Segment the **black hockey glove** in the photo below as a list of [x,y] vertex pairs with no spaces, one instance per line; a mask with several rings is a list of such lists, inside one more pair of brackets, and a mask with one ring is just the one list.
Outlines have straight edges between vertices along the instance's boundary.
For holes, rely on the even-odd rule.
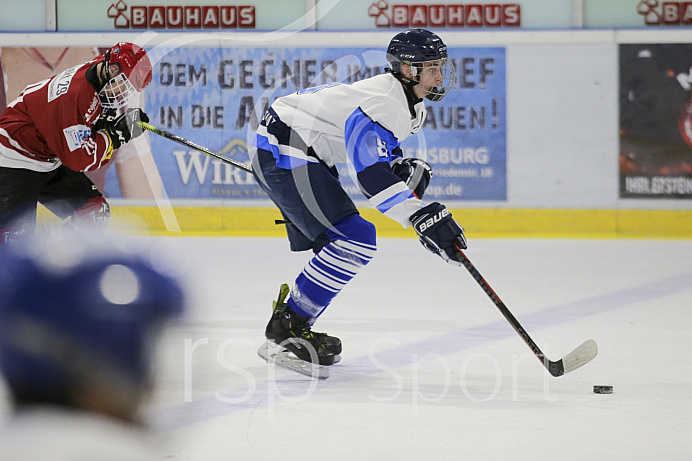
[[103,130],[107,132],[113,144],[113,149],[117,148],[142,134],[144,130],[136,123],[139,121],[148,122],[150,118],[139,108],[130,108],[123,114],[118,117],[115,110],[111,109],[101,116],[94,126],[97,131]]
[[413,226],[419,237],[421,244],[427,249],[433,253],[439,255],[442,259],[451,264],[460,266],[461,264],[457,256],[458,252],[455,245],[462,249],[467,249],[467,244],[463,232],[463,228],[453,219],[451,214],[445,206],[437,202],[433,202],[415,213],[409,218]]
[[409,188],[417,198],[422,199],[424,193],[433,175],[432,169],[428,163],[422,160],[415,158],[404,158],[398,157],[391,162],[391,166],[392,172],[405,182]]

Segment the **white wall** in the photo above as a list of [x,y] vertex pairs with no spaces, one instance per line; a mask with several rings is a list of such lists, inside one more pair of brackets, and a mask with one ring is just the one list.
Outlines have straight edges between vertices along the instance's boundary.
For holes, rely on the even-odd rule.
[[618,128],[617,47],[613,44],[547,44],[543,45],[516,45],[507,47],[508,203],[510,207],[567,208],[615,208],[618,191]]
[[[618,189],[618,43],[692,42],[692,31],[615,31],[582,31],[439,32],[449,46],[507,46],[507,122],[508,200],[504,202],[461,202],[456,205],[470,207],[630,209],[691,209],[692,203],[688,200],[650,200],[620,199]],[[148,46],[164,42],[184,45],[273,46],[359,46],[386,47],[392,33],[388,31],[367,33],[289,33],[283,34],[253,33],[187,34],[183,35],[146,33],[142,35],[126,34],[0,34],[0,46],[41,46],[78,43],[106,46],[120,40],[129,40]]]

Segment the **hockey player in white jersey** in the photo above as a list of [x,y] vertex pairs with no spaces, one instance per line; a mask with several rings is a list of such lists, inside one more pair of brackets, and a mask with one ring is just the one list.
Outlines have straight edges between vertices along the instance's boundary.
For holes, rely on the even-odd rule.
[[312,325],[334,298],[374,255],[376,250],[376,233],[374,225],[362,218],[354,204],[339,183],[335,165],[347,163],[356,174],[358,186],[374,207],[406,228],[412,225],[426,248],[453,264],[459,264],[455,256],[455,246],[466,249],[464,233],[444,205],[436,202],[426,203],[421,200],[432,175],[429,165],[420,159],[403,158],[400,143],[421,128],[427,114],[423,100],[440,101],[455,84],[455,69],[447,56],[446,46],[436,34],[423,29],[412,29],[395,35],[387,49],[389,67],[385,73],[351,84],[330,84],[278,98],[265,113],[256,135],[257,153],[253,159],[253,169],[257,181],[281,211],[287,225],[287,231],[292,251],[312,250],[316,253],[296,279],[292,289],[283,284],[265,333],[268,342],[258,352],[266,359],[275,358],[277,353],[291,352],[301,360],[330,366],[338,360],[342,349],[341,341],[335,337],[312,331]]

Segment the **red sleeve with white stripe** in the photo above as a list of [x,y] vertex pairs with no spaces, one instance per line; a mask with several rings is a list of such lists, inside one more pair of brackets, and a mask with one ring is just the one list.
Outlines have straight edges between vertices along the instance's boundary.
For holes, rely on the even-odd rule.
[[21,153],[28,156],[25,152],[31,153],[30,158],[46,160],[57,158],[66,166],[77,171],[93,171],[109,162],[112,152],[112,144],[105,132],[92,133],[91,128],[102,112],[102,108],[95,90],[84,76],[91,62],[64,71],[50,79],[27,87],[17,100],[12,102],[3,115],[2,124],[8,134],[16,144],[15,148]]

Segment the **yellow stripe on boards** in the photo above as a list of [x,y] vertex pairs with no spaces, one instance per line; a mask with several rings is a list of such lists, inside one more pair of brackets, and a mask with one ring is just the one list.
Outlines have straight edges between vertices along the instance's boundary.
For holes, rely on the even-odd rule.
[[[469,209],[451,209],[453,216],[464,227],[468,238],[642,238],[665,239],[692,239],[692,210],[598,210],[576,209]],[[249,237],[253,236],[272,237],[285,236],[284,225],[275,225],[274,221],[282,218],[278,209],[271,207],[213,207],[173,206],[172,211],[180,227],[180,232],[167,228],[161,212],[156,206],[113,206],[111,223],[115,227],[158,235],[223,236]],[[415,238],[412,228],[404,229],[397,223],[371,208],[361,209],[361,216],[375,224],[380,237]],[[58,223],[57,219],[40,206],[38,217],[40,223]]]

